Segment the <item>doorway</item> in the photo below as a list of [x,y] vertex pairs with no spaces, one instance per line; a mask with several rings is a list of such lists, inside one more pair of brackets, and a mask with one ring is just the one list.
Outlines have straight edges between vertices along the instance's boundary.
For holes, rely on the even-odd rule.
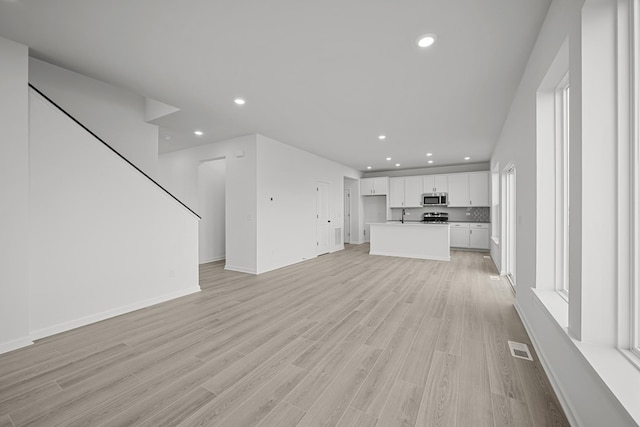
[[504,170],[503,179],[503,191],[502,195],[503,217],[503,252],[502,256],[503,262],[503,271],[515,291],[516,287],[516,230],[517,226],[516,183],[516,170],[515,166],[511,165]]
[[330,250],[330,237],[331,227],[330,208],[329,204],[330,198],[330,183],[322,181],[317,181],[316,204],[317,218],[316,225],[317,251],[316,255],[328,254]]
[[223,260],[226,256],[226,220],[225,211],[226,161],[224,157],[201,162],[198,167],[198,212],[201,217],[198,230],[199,244],[199,264]]
[[344,243],[351,243],[351,188],[345,188],[344,201],[344,228],[343,226],[344,233],[344,237],[343,239]]

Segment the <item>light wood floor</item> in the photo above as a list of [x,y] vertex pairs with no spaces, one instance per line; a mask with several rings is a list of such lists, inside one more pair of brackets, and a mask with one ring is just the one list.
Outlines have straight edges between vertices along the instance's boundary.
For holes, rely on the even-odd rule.
[[29,425],[52,426],[162,426],[305,426],[328,425],[351,426],[564,426],[569,425],[539,363],[511,357],[506,340],[531,344],[512,305],[513,295],[505,281],[489,279],[495,272],[491,261],[478,252],[452,252],[452,262],[443,262],[369,256],[368,245],[362,245],[259,276],[224,271],[220,262],[201,266],[202,292],[42,340],[32,346],[0,356],[0,427]]

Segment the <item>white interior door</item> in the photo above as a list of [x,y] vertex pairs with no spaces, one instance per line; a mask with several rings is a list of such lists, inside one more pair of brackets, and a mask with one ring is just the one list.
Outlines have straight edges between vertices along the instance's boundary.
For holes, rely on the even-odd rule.
[[349,188],[345,188],[344,201],[344,243],[351,243],[350,239],[351,211],[351,191]]
[[316,230],[317,234],[317,255],[320,255],[328,253],[330,249],[330,238],[331,224],[329,203],[330,197],[330,186],[328,182],[318,181],[316,198],[317,214]]

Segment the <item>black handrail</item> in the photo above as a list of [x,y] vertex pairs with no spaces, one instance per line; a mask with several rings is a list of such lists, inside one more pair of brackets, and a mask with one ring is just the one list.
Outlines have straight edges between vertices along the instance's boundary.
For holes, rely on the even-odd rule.
[[148,179],[167,194],[200,219],[202,218],[185,204],[163,187],[157,182],[107,143],[84,125],[60,106],[29,82],[29,87],[35,91],[58,109],[68,117],[94,137],[108,148],[114,153]]

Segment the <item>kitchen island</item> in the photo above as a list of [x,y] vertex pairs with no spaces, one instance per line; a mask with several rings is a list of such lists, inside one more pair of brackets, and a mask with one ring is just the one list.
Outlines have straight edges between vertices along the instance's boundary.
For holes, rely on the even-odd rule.
[[448,261],[450,260],[450,241],[449,224],[414,222],[403,222],[393,221],[391,222],[370,224],[370,254],[377,255],[413,258]]

